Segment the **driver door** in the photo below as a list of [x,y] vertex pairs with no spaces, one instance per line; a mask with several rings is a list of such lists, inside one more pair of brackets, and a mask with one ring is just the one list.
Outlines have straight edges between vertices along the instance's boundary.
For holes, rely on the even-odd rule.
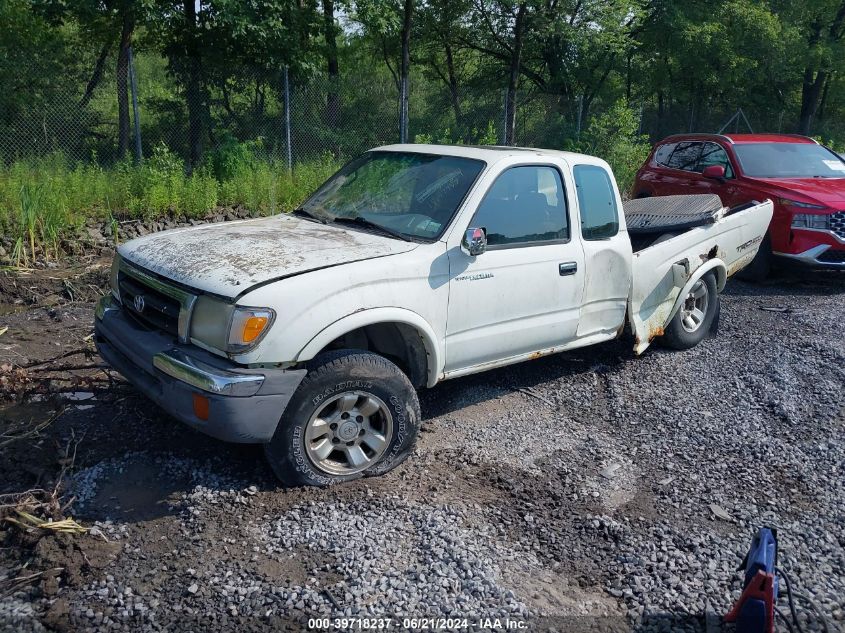
[[[468,226],[485,228],[488,245],[485,253],[472,257],[458,247],[449,248],[450,286],[446,336],[446,373],[560,346],[575,339],[584,282],[584,255],[579,241],[573,240],[568,201],[561,170],[556,165],[516,165],[501,172],[485,194]],[[467,227],[459,225],[461,236]]]

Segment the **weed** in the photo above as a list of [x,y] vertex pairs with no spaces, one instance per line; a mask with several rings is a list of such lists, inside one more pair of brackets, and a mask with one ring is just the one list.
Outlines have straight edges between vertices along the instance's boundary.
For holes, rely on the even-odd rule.
[[60,153],[36,159],[21,160],[0,168],[0,230],[12,238],[12,259],[19,265],[28,265],[41,246],[46,254],[57,257],[61,240],[71,240],[88,219],[109,223],[116,242],[119,221],[126,219],[158,219],[172,214],[201,219],[219,206],[243,206],[260,215],[292,210],[338,168],[336,160],[328,154],[313,162],[298,164],[291,173],[285,161],[263,155],[260,143],[239,144],[232,143],[208,157],[193,173],[188,173],[181,158],[162,145],[156,147],[151,156],[139,166],[126,161],[106,167],[100,165],[71,163]]

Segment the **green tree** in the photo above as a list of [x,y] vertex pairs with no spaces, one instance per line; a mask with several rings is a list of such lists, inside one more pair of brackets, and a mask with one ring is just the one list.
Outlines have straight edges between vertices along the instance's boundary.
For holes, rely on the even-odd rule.
[[800,108],[797,129],[800,134],[809,134],[812,121],[824,99],[837,70],[845,57],[845,0],[804,0],[798,3],[785,0],[773,0],[775,12],[787,23],[791,24],[800,33],[800,44],[795,51],[802,63],[802,69],[800,87]]

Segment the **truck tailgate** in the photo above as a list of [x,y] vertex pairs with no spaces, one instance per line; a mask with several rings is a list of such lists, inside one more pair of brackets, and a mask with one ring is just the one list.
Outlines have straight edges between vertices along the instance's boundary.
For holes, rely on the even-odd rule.
[[680,305],[679,298],[684,287],[712,269],[716,274],[720,292],[727,278],[751,262],[762,242],[772,216],[773,206],[770,200],[744,210],[726,215],[713,223],[693,228],[634,253],[632,265],[632,285],[628,304],[629,321],[636,340],[634,350],[638,355],[647,348],[654,337],[661,335]]

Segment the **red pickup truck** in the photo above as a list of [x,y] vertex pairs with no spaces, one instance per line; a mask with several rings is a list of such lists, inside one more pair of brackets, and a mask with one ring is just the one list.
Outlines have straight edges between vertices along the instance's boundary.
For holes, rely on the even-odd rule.
[[703,193],[717,193],[725,206],[732,207],[754,200],[772,199],[774,205],[774,214],[766,237],[755,259],[743,272],[745,278],[762,279],[768,274],[774,256],[820,267],[845,269],[845,159],[808,137],[770,134],[685,134],[668,137],[656,144],[648,158],[638,172],[631,194],[635,198],[654,196]]

